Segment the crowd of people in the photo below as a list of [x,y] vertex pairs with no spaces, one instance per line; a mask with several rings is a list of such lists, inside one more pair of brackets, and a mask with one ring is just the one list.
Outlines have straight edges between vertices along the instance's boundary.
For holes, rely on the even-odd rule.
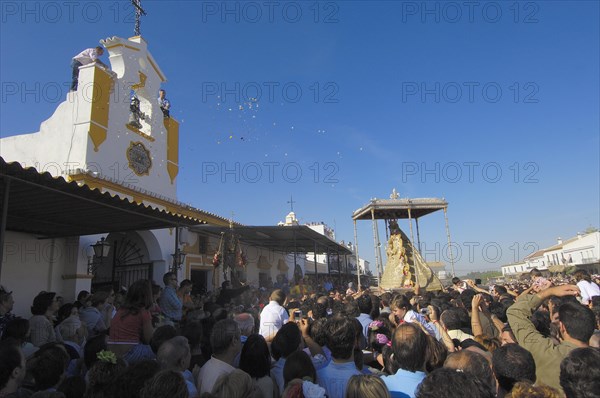
[[12,291],[0,286],[0,397],[64,397],[68,398],[141,397],[305,398],[470,397],[548,397],[587,398],[600,396],[600,293],[598,277],[578,269],[573,278],[544,278],[538,270],[531,271],[529,280],[483,287],[470,280],[453,279],[453,285],[439,293],[404,289],[396,293],[358,287],[345,280],[343,288],[326,279],[318,288],[310,280],[300,279],[291,285],[281,278],[266,288],[235,287],[225,280],[220,290],[192,298],[193,285],[190,280],[179,281],[175,272],[163,275],[163,288],[146,279],[137,281],[122,292],[105,287],[92,292],[81,291],[74,303],[66,303],[53,292],[41,292],[32,299],[31,319],[14,317]]

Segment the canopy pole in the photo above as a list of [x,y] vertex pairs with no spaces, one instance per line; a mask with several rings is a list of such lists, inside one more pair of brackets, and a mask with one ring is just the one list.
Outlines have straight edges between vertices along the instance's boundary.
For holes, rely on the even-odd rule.
[[7,220],[8,206],[10,186],[11,179],[3,179],[4,183],[4,196],[2,202],[2,209],[0,223],[0,281],[2,280],[1,278],[3,258],[4,246],[5,241]]
[[358,248],[357,231],[357,227],[356,220],[352,220],[354,221],[354,229],[355,249],[355,254],[357,270],[358,286],[359,291],[361,288],[360,273],[359,252]]
[[373,207],[371,210],[372,221],[373,233],[374,242],[375,260],[375,265],[377,269],[377,278],[378,288],[380,285],[380,281],[381,275],[380,268],[380,246],[377,221],[375,218],[374,209]]
[[319,280],[317,278],[318,273],[317,264],[317,243],[315,240],[314,245],[314,265],[315,277],[315,281]]
[[416,257],[414,252],[415,248],[413,243],[414,239],[412,223],[411,211],[410,206],[408,209],[409,225],[411,237],[411,244],[412,248],[411,253],[412,251],[413,262],[415,274],[415,278],[416,286],[420,288],[418,270],[416,266],[415,261]]
[[419,217],[415,218],[416,227],[417,239],[418,245],[418,249],[420,253],[422,252],[421,249],[420,235],[419,230],[418,218]]
[[450,257],[452,272],[452,276],[454,277],[456,276],[454,266],[454,261],[452,249],[451,244],[451,240],[449,227],[449,223],[447,215],[447,205],[443,208],[445,220],[446,233],[447,233],[448,246]]

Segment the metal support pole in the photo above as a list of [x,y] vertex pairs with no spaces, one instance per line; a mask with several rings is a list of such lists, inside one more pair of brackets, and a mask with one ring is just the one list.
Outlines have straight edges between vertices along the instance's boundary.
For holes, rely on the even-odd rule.
[[315,275],[315,279],[317,279],[318,272],[317,263],[317,244],[318,243],[314,242],[314,265]]
[[450,257],[452,272],[452,276],[454,277],[456,276],[454,266],[454,261],[451,244],[451,239],[450,235],[449,224],[447,214],[447,206],[443,208],[444,212],[446,230],[447,234],[448,246]]
[[6,232],[7,218],[9,197],[10,185],[10,179],[4,179],[4,196],[2,200],[2,206],[0,224],[0,282],[1,280],[3,257],[4,245]]
[[341,265],[339,250],[337,250],[336,253],[337,266],[338,270],[338,274],[340,282],[340,284],[342,280]]
[[174,252],[173,261],[171,269],[171,272],[174,272],[177,276],[178,272],[178,266],[177,262],[178,258],[177,258],[179,246],[179,227],[175,227],[175,245]]
[[409,224],[411,239],[411,243],[412,251],[411,249],[413,259],[413,263],[415,274],[415,278],[416,286],[420,287],[419,283],[419,279],[418,270],[416,266],[416,256],[414,252],[415,249],[414,244],[414,238],[412,224],[411,210],[409,207],[408,209]]
[[378,224],[376,229],[377,233],[377,239],[378,245],[377,243],[378,254],[379,254],[377,267],[378,271],[378,286],[379,288],[380,281],[383,271],[383,259],[381,251],[381,243],[379,237],[379,235]]
[[344,255],[345,269],[345,274],[347,278],[348,275],[348,261],[347,254]]
[[418,218],[419,217],[415,218],[416,230],[417,235],[418,249],[421,254],[421,247],[420,236],[419,229]]
[[360,273],[359,253],[358,249],[357,230],[356,220],[354,220],[354,229],[355,249],[355,254],[357,270],[358,288],[359,289],[361,288]]
[[116,239],[113,242],[113,248],[112,246],[113,252],[113,265],[112,274],[111,283],[114,287],[115,282],[115,278],[117,262],[117,255],[118,243]]
[[380,280],[381,276],[380,269],[380,246],[378,230],[377,221],[374,214],[374,207],[371,210],[372,221],[373,233],[374,242],[375,260],[375,264],[377,271],[377,277],[378,287],[380,284]]

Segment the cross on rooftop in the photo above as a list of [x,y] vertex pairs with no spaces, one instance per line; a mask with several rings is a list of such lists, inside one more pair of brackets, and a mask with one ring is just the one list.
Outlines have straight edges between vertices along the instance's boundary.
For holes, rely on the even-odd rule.
[[141,34],[140,30],[141,16],[145,16],[147,15],[145,11],[142,7],[141,4],[141,0],[131,0],[131,2],[135,10],[135,22],[134,35],[136,36],[140,36]]
[[294,196],[290,195],[290,201],[287,201],[287,203],[289,203],[291,207],[291,212],[293,212],[293,204],[297,202],[293,201],[293,197]]

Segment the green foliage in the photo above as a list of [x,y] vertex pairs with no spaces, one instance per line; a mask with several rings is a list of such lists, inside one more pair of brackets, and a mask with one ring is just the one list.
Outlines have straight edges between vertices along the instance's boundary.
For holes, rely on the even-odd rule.
[[489,279],[501,277],[502,276],[502,272],[498,271],[486,271],[484,272],[471,272],[464,276],[460,276],[461,279],[470,279],[474,280],[477,279],[481,279],[483,284],[484,284],[488,283]]

